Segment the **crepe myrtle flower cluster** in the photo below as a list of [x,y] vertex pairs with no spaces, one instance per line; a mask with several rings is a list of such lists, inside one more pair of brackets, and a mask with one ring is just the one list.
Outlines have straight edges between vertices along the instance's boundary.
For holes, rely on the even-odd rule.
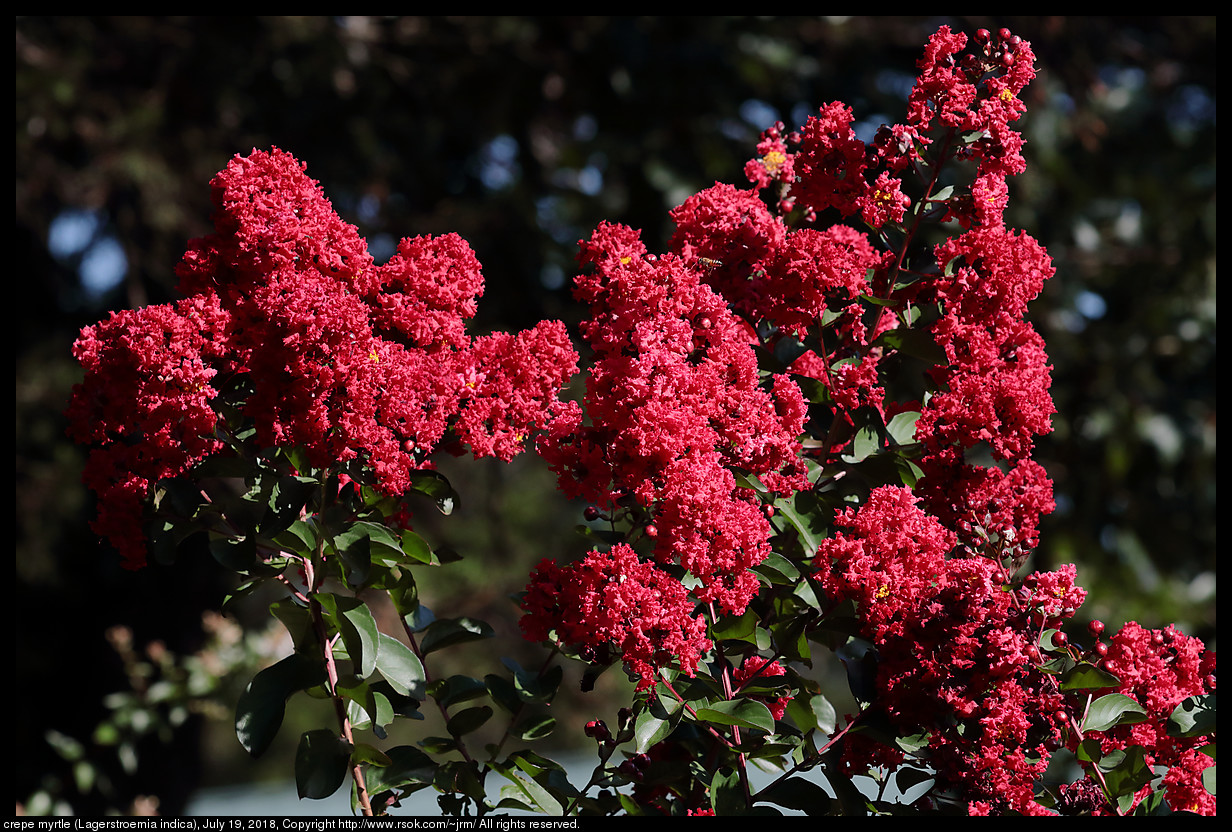
[[[1039,672],[1038,634],[1045,622],[1057,625],[1074,614],[1086,596],[1074,583],[1075,571],[1071,566],[1027,580],[1037,591],[1024,601],[1006,589],[1004,568],[998,561],[978,556],[952,558],[957,536],[921,508],[909,489],[888,486],[875,490],[861,508],[845,510],[836,520],[839,532],[820,544],[818,577],[832,600],[856,602],[862,635],[875,647],[877,659],[874,700],[894,725],[930,730],[929,758],[939,777],[974,800],[995,799],[1006,808],[1025,813],[1043,810],[1034,800],[1034,784],[1046,768],[1050,751],[1060,747],[1062,732],[1051,716],[1066,705],[1052,678]],[[857,736],[844,747],[844,762],[853,770],[871,764],[895,768],[906,759],[902,750]]]
[[733,468],[760,475],[770,488],[787,493],[806,484],[797,452],[806,409],[797,385],[781,375],[763,389],[749,332],[718,294],[700,282],[699,271],[679,255],[650,256],[635,230],[605,223],[582,245],[581,262],[591,270],[578,278],[575,294],[592,309],[582,331],[594,352],[585,399],[588,424],[574,412],[552,422],[538,449],[558,474],[561,489],[571,497],[582,497],[605,510],[626,512],[654,540],[654,561],[681,566],[701,582],[694,597],[739,615],[758,588],[750,569],[767,557],[771,530],[759,500],[750,489],[737,487]]
[[[1103,666],[1120,680],[1116,692],[1126,694],[1145,707],[1149,718],[1133,724],[1119,725],[1102,732],[1090,732],[1085,736],[1097,739],[1104,754],[1135,746],[1145,748],[1147,766],[1167,766],[1162,785],[1169,805],[1176,809],[1206,815],[1216,815],[1216,798],[1203,786],[1203,772],[1215,764],[1215,759],[1199,750],[1205,739],[1173,736],[1168,730],[1167,717],[1177,705],[1190,696],[1216,692],[1216,654],[1206,648],[1202,641],[1181,632],[1174,626],[1151,630],[1130,621],[1107,640],[1106,649],[1097,652],[1103,657]],[[1135,796],[1140,800],[1150,792],[1149,783]],[[1099,638],[1102,625],[1091,634]],[[1075,735],[1070,744],[1077,745]]]
[[[914,436],[921,476],[913,487],[882,486],[834,518],[832,534],[818,548],[815,575],[830,604],[852,603],[876,661],[871,705],[902,730],[927,730],[928,756],[942,787],[963,795],[972,813],[1046,813],[1035,789],[1053,753],[1074,739],[1081,703],[1039,668],[1046,660],[1040,634],[1055,630],[1054,651],[1068,651],[1063,627],[1085,601],[1072,566],[1030,575],[1013,591],[1014,576],[1038,541],[1038,519],[1054,509],[1051,479],[1031,457],[1035,436],[1051,431],[1051,377],[1043,342],[1026,318],[1027,306],[1055,270],[1045,250],[1027,234],[1006,228],[1007,178],[1024,170],[1021,138],[1011,125],[1025,109],[1019,95],[1035,73],[1030,45],[1008,32],[977,32],[973,43],[944,27],[928,43],[904,124],[882,127],[867,144],[855,136],[851,108],[831,102],[794,134],[778,124],[766,131],[745,171],[750,189],[716,182],[670,212],[676,227],[665,256],[648,255],[636,231],[604,224],[582,246],[576,295],[592,308],[583,332],[597,355],[587,382],[586,424],[574,414],[555,422],[540,446],[567,494],[592,501],[590,520],[624,511],[652,542],[650,560],[694,575],[693,599],[739,614],[759,590],[748,570],[766,557],[767,526],[750,495],[734,488],[733,469],[755,473],[779,495],[807,487],[791,457],[832,463],[850,439],[838,432],[806,449],[793,441],[807,415],[790,375],[821,381],[833,421],[852,425],[859,409],[872,409],[887,421],[900,412],[919,410]],[[593,649],[603,640],[637,670],[639,691],[653,685],[652,670],[667,660],[692,673],[705,646],[701,636],[686,638],[697,610],[681,601],[678,624],[651,637],[667,648],[649,658],[634,618],[601,636],[569,623],[596,604],[594,590],[569,592],[569,580],[590,586],[596,552],[579,566],[542,565],[527,590],[525,632]],[[887,334],[916,320],[887,310],[915,306],[935,310],[924,322],[943,357],[930,369],[924,402],[889,402],[884,381]],[[911,237],[904,183],[912,173],[922,179],[929,216],[959,228],[931,250],[931,264],[907,266],[906,247],[883,233],[892,224]],[[1178,804],[1211,810],[1214,800],[1200,785],[1205,755],[1172,753],[1168,743],[1139,729],[1135,739],[1161,750]],[[851,773],[903,764],[905,752],[858,731],[845,737],[842,762]],[[759,389],[747,350],[750,342],[771,349],[791,339],[801,346],[786,375],[766,375]],[[970,170],[970,183],[934,199],[934,172],[949,159]],[[736,691],[754,677],[783,673],[780,664],[755,656],[735,671]],[[1091,802],[1091,790],[1076,784],[1059,795],[1058,808]],[[1155,712],[1166,715],[1184,695],[1213,690],[1213,669],[1206,688],[1191,685]],[[650,565],[621,549],[636,583]],[[762,428],[732,432],[738,414]],[[994,463],[975,461],[982,448]]]
[[593,552],[579,563],[561,566],[545,558],[533,573],[521,606],[526,612],[520,623],[523,634],[531,641],[548,641],[552,636],[578,650],[582,658],[601,664],[621,657],[638,679],[638,691],[653,687],[658,669],[675,660],[686,673],[695,673],[700,658],[712,648],[702,616],[694,614],[695,603],[679,580],[650,563],[640,561],[636,552],[622,543],[605,553]]
[[[1028,575],[1017,590],[1011,590],[1001,562],[975,554],[955,558],[955,534],[922,510],[908,488],[881,487],[858,509],[847,509],[836,518],[837,533],[820,544],[818,578],[832,600],[855,602],[862,634],[876,650],[877,668],[872,699],[894,726],[929,732],[928,759],[940,783],[965,795],[973,814],[1051,814],[1037,799],[1036,787],[1054,753],[1067,745],[1074,750],[1083,738],[1097,738],[1104,754],[1134,746],[1145,748],[1148,764],[1169,767],[1162,785],[1170,807],[1213,815],[1216,799],[1203,787],[1202,774],[1215,760],[1198,750],[1207,739],[1172,737],[1167,728],[1168,715],[1186,698],[1215,691],[1215,654],[1173,627],[1152,632],[1131,621],[1106,644],[1099,640],[1084,656],[1120,679],[1112,691],[1129,695],[1151,715],[1146,721],[1083,734],[1078,728],[1087,702],[1085,692],[1064,693],[1053,675],[1040,669],[1047,659],[1040,636],[1049,629],[1055,653],[1069,654],[1069,641],[1063,628],[1086,600],[1073,565]],[[893,770],[905,761],[904,751],[857,734],[848,738],[842,762],[851,772],[873,765]],[[1103,793],[1074,783],[1059,794],[1058,810],[1114,814]],[[1104,626],[1094,621],[1090,633],[1098,639]],[[1152,791],[1149,783],[1136,796],[1140,800]]]
[[[1111,636],[1093,622],[1089,649],[1073,644],[1066,629],[1086,599],[1073,566],[1018,575],[1039,540],[1038,521],[1054,508],[1052,482],[1032,456],[1035,437],[1052,430],[1051,367],[1026,310],[1055,269],[1041,244],[1004,224],[1009,178],[1023,171],[1020,94],[1035,73],[1030,45],[1006,30],[967,37],[943,27],[928,42],[902,124],[881,127],[867,142],[856,136],[851,108],[828,103],[798,131],[768,128],[744,170],[749,188],[715,182],[670,211],[675,228],[664,254],[649,252],[638,230],[605,221],[580,243],[574,296],[588,310],[579,331],[591,354],[581,405],[558,398],[579,363],[563,323],[547,321],[525,332],[467,335],[483,286],[479,260],[458,235],[406,239],[381,267],[292,156],[276,149],[235,158],[212,182],[215,232],[191,243],[177,271],[183,300],[117,314],[82,333],[73,351],[86,372],[68,407],[72,436],[93,446],[84,479],[100,497],[96,528],[135,568],[145,561],[143,525],[156,482],[186,474],[209,455],[233,452],[240,423],[261,447],[298,446],[314,468],[361,462],[382,493],[401,495],[439,447],[506,459],[532,445],[553,471],[565,496],[586,501],[585,520],[608,523],[613,541],[570,564],[542,559],[521,596],[523,636],[562,647],[595,666],[623,662],[644,702],[675,671],[707,680],[726,699],[756,699],[777,723],[803,702],[799,675],[782,646],[729,656],[709,623],[748,613],[776,638],[774,617],[805,602],[770,593],[800,590],[763,567],[779,541],[809,584],[808,641],[824,644],[838,615],[844,636],[866,648],[857,714],[829,741],[828,776],[892,772],[920,755],[936,778],[931,794],[960,801],[971,814],[1110,814],[1120,810],[1097,769],[1041,799],[1041,783],[1057,751],[1143,749],[1148,766],[1167,767],[1161,787],[1171,808],[1214,815],[1216,799],[1203,786],[1208,737],[1177,737],[1167,719],[1181,701],[1215,691],[1215,654],[1174,628],[1151,631],[1132,622]],[[712,794],[695,776],[683,785],[659,774],[711,759],[705,747],[670,735],[621,765],[638,805],[713,815]],[[1084,722],[1091,695],[1121,693],[1142,705],[1146,718],[1091,731]],[[1065,688],[1057,667],[1092,664],[1116,678],[1104,691]],[[632,709],[624,710],[616,737],[598,720],[586,727],[606,758],[632,735]],[[926,335],[931,366],[904,382],[897,352]],[[858,431],[877,436],[879,462],[893,457],[895,474],[853,455]],[[743,758],[750,736],[721,737],[720,724],[708,732]],[[916,235],[926,219],[949,236],[925,247]],[[914,414],[914,433],[891,432],[891,422]],[[956,185],[941,189],[940,171],[959,167]]]
[[86,375],[75,388],[68,412],[71,437],[94,446],[84,478],[101,499],[95,529],[118,548],[130,568],[145,563],[142,511],[157,480],[178,476],[223,447],[214,402],[225,391],[246,390],[241,407],[262,446],[301,446],[312,465],[323,468],[360,457],[371,470],[380,489],[391,496],[405,492],[411,472],[433,465],[427,456],[452,432],[477,455],[509,459],[524,449],[533,433],[577,406],[560,402],[558,392],[576,370],[577,357],[562,323],[546,321],[525,332],[470,337],[465,330],[484,288],[480,265],[467,243],[455,234],[402,240],[390,262],[376,266],[356,228],[340,219],[318,185],[293,156],[276,148],[236,157],[211,181],[215,232],[191,243],[177,270],[184,301],[123,312],[83,331],[73,350]]
[[[801,130],[796,154],[783,150],[797,176],[786,197],[815,215],[828,209],[845,218],[857,216],[873,229],[904,220],[903,212],[878,213],[878,207],[905,205],[899,197],[903,179],[927,150],[955,156],[973,168],[973,182],[943,201],[944,220],[956,220],[964,230],[934,247],[936,274],[915,282],[892,251],[878,252],[865,234],[836,223],[821,233],[807,227],[785,232],[771,214],[753,209],[753,191],[738,200],[717,188],[695,203],[727,203],[728,226],[739,230],[709,244],[709,256],[720,260],[730,250],[756,253],[756,263],[735,273],[730,268],[712,275],[717,287],[743,311],[797,337],[824,319],[833,332],[828,353],[805,351],[790,369],[825,382],[840,417],[863,405],[886,412],[879,367],[888,352],[875,339],[904,322],[878,307],[870,319],[858,299],[873,294],[911,304],[936,304],[939,313],[929,329],[947,359],[929,372],[935,389],[922,406],[914,437],[926,450],[920,465],[926,475],[917,489],[928,507],[973,548],[992,535],[1022,553],[1036,546],[1038,517],[1053,510],[1052,485],[1042,467],[1030,460],[1034,436],[1051,431],[1051,375],[1042,339],[1025,318],[1026,308],[1055,270],[1047,253],[1030,235],[1005,228],[1003,216],[1008,196],[1007,177],[1025,170],[1021,136],[1011,125],[1026,108],[1019,95],[1035,74],[1031,45],[1008,32],[979,31],[970,50],[966,36],[943,27],[928,42],[908,104],[907,123],[882,127],[867,145],[853,134],[851,110],[838,102],[827,105]],[[988,448],[998,465],[971,465],[966,459],[977,446]],[[716,212],[691,209],[678,212],[693,225]],[[772,181],[753,175],[754,191]]]
[[[576,280],[575,294],[592,312],[581,330],[595,354],[587,379],[585,424],[577,413],[568,413],[550,424],[538,451],[551,465],[565,494],[590,500],[592,520],[604,512],[626,515],[652,543],[652,563],[621,575],[625,593],[644,580],[662,593],[665,581],[674,581],[684,596],[728,613],[742,614],[759,588],[751,569],[769,555],[772,530],[759,497],[750,488],[737,486],[734,469],[757,475],[773,491],[785,494],[808,486],[798,454],[806,407],[797,385],[782,374],[762,385],[753,348],[754,333],[702,279],[703,266],[697,253],[650,254],[634,229],[605,222],[581,246],[579,260],[585,270]],[[639,647],[643,633],[571,628],[567,624],[586,597],[549,607],[532,600],[556,591],[560,569],[540,567],[527,590],[523,630],[532,638],[552,631],[567,644],[586,647],[601,632],[639,678],[639,690],[653,684],[655,668],[675,664],[691,674],[703,652],[703,627],[682,640],[678,634],[693,632],[692,606],[680,606],[680,621],[651,639],[658,649],[648,652]],[[679,570],[671,578],[665,568],[683,570],[697,580],[691,594],[684,590]],[[597,552],[580,565],[568,569],[581,582]]]

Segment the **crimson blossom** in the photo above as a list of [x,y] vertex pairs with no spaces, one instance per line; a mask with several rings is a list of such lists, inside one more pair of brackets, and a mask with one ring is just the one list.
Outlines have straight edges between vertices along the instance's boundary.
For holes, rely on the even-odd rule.
[[[579,260],[588,270],[576,279],[575,295],[591,308],[581,330],[594,351],[585,400],[588,423],[572,412],[551,423],[538,448],[557,474],[561,490],[569,496],[585,498],[606,512],[623,512],[651,543],[656,564],[680,568],[698,581],[690,593],[671,573],[654,570],[655,586],[666,592],[664,581],[676,581],[682,598],[693,599],[675,609],[676,621],[666,632],[693,628],[692,603],[715,604],[724,612],[741,614],[759,589],[751,569],[769,555],[772,529],[754,490],[738,485],[732,468],[758,475],[771,490],[786,493],[807,485],[797,455],[806,407],[798,387],[782,375],[763,388],[748,327],[734,315],[723,298],[702,282],[700,256],[649,255],[635,230],[605,222],[581,246]],[[568,624],[571,606],[551,606],[536,601],[542,581],[571,580],[575,588],[557,593],[567,599],[589,572],[585,565],[571,571],[542,565],[524,603],[524,632],[532,639],[545,637],[553,628],[566,643],[578,643]],[[701,651],[701,635],[671,642],[648,654],[635,639],[608,637],[644,687],[653,683],[653,670],[674,661],[691,674]],[[632,549],[622,550],[621,561],[640,574]]]
[[767,390],[762,388],[749,332],[719,296],[701,282],[698,270],[680,257],[648,255],[635,230],[604,223],[583,246],[579,259],[594,271],[578,277],[575,294],[591,306],[591,316],[582,329],[596,355],[587,380],[586,409],[589,425],[572,413],[552,423],[539,448],[540,454],[555,468],[563,491],[605,507],[636,511],[638,524],[656,530],[655,560],[679,564],[702,582],[693,593],[703,602],[717,601],[725,611],[741,613],[757,590],[757,580],[748,570],[768,555],[771,529],[752,490],[736,486],[732,467],[756,474],[771,488],[786,493],[805,484],[797,456],[805,409],[798,386],[781,376]]
[[[1179,703],[1192,696],[1215,693],[1216,653],[1207,649],[1201,640],[1184,634],[1174,626],[1153,630],[1130,621],[1110,638],[1104,666],[1120,680],[1115,691],[1130,696],[1145,707],[1149,718],[1133,724],[1117,725],[1104,732],[1088,732],[1087,737],[1097,739],[1104,754],[1135,746],[1145,748],[1147,765],[1169,767],[1162,784],[1169,804],[1176,809],[1207,815],[1216,814],[1216,798],[1203,785],[1204,770],[1215,765],[1215,759],[1199,749],[1207,743],[1205,738],[1176,736],[1169,729],[1168,718]],[[1136,795],[1139,800],[1150,792],[1149,783]],[[1076,745],[1078,736],[1071,740]]]
[[385,494],[400,495],[408,488],[412,471],[433,467],[429,456],[451,430],[478,455],[508,459],[523,450],[532,434],[577,406],[559,401],[558,392],[576,371],[576,356],[562,323],[544,322],[522,334],[497,333],[473,339],[464,331],[484,287],[480,264],[467,243],[455,234],[403,240],[389,263],[376,266],[356,228],[339,218],[321,189],[293,156],[276,148],[236,157],[212,181],[214,233],[191,242],[177,270],[184,301],[123,313],[84,331],[74,350],[87,375],[74,391],[68,412],[72,438],[94,445],[85,478],[101,499],[96,530],[119,548],[130,568],[145,563],[142,511],[158,479],[185,475],[206,456],[220,452],[238,427],[217,418],[216,399],[235,399],[261,447],[302,447],[311,465],[324,469],[359,458]]
[[685,673],[694,674],[702,656],[711,649],[703,616],[693,614],[694,606],[686,588],[675,577],[640,559],[634,550],[621,543],[605,553],[593,551],[579,563],[561,566],[545,558],[532,575],[522,605],[526,613],[519,623],[524,634],[531,641],[545,641],[553,637],[578,650],[584,658],[602,663],[620,656],[638,678],[638,691],[654,687],[658,669],[674,659]]

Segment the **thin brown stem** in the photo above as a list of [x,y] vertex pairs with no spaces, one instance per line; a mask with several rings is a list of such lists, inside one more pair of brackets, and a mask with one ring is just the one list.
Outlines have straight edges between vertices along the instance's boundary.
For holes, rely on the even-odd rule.
[[733,748],[732,742],[723,736],[711,726],[701,721],[696,712],[673,687],[666,679],[659,677],[657,681],[665,686],[677,699],[688,713],[698,720],[705,728],[710,733],[723,744],[729,748]]
[[[305,574],[307,585],[310,615],[318,638],[321,644],[326,667],[329,692],[332,698],[342,738],[353,748],[355,744],[351,723],[348,716],[346,702],[337,690],[339,676],[333,653],[334,644],[339,636],[329,637],[317,595],[324,578],[324,569],[320,568],[325,558],[326,535],[322,534],[318,541],[316,549],[310,563],[305,563]],[[366,787],[362,767],[356,763],[351,766],[351,774],[356,786],[357,799],[363,815],[370,816],[374,814]],[[324,514],[326,499],[326,479],[323,471],[321,481],[320,512]]]
[[[731,663],[720,649],[718,655],[720,659],[721,671],[721,680],[724,698],[729,701],[734,699],[735,695],[732,683],[732,670]],[[748,781],[747,762],[745,754],[741,751],[737,756],[739,776],[747,808],[752,808],[750,786]],[[740,726],[732,725],[732,737],[735,745],[739,746],[741,742]],[[709,602],[709,610],[712,621],[717,621],[717,617],[713,602]]]
[[[329,688],[342,737],[349,744],[354,747],[354,738],[345,700],[337,692],[339,677],[333,654],[333,649],[337,636],[332,639],[328,637],[320,605],[313,593],[309,608],[318,637],[322,643]],[[358,800],[362,812],[366,817],[373,814],[361,766],[357,763],[351,766],[351,774],[356,785]]]

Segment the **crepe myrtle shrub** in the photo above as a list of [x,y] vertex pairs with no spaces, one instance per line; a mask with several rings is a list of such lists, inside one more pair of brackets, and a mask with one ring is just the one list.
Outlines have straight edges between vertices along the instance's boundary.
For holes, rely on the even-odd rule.
[[[335,722],[303,733],[294,765],[300,796],[321,799],[347,784],[358,812],[386,814],[411,792],[433,788],[444,813],[481,815],[516,808],[556,815],[893,814],[1215,814],[1215,652],[1175,629],[1070,627],[1086,596],[1072,567],[1029,573],[1040,517],[1054,509],[1051,480],[1030,454],[1054,413],[1045,345],[1025,314],[1055,267],[1038,241],[1004,224],[1009,179],[1024,170],[1021,92],[1035,74],[1031,45],[1005,30],[963,35],[942,27],[927,43],[903,121],[858,139],[849,106],[829,102],[797,130],[766,129],[739,185],[715,183],[675,207],[668,251],[650,252],[636,229],[605,222],[579,244],[575,297],[588,312],[577,334],[589,349],[581,403],[561,396],[580,368],[570,334],[554,320],[520,333],[467,334],[483,288],[480,263],[457,235],[406,239],[381,267],[292,155],[277,149],[234,158],[212,181],[214,234],[191,242],[177,270],[182,300],[120,313],[82,332],[73,352],[86,371],[69,404],[72,438],[92,446],[84,478],[100,499],[95,528],[132,568],[169,557],[188,536],[206,535],[217,562],[243,576],[236,597],[272,583],[281,589],[270,610],[289,630],[295,651],[255,676],[236,706],[237,739],[255,756],[271,745],[291,695],[304,690],[333,701]],[[549,648],[535,670],[506,659],[485,675],[434,676],[433,653],[493,635],[482,620],[436,617],[418,598],[416,570],[443,560],[413,527],[411,507],[425,497],[449,514],[458,497],[432,462],[438,449],[506,460],[530,448],[554,470],[563,494],[580,501],[592,550],[577,562],[540,561],[519,595],[522,635]],[[635,684],[625,708],[584,725],[598,758],[585,784],[531,747],[556,727],[549,707],[568,660],[584,663],[583,688],[610,667],[621,667]],[[856,712],[838,715],[811,670],[838,661],[845,668]],[[448,734],[392,746],[389,725],[437,709]],[[400,623],[382,632],[366,599],[386,594]],[[505,733],[480,749],[473,732],[498,716]],[[760,787],[748,775],[753,764],[773,773]]]

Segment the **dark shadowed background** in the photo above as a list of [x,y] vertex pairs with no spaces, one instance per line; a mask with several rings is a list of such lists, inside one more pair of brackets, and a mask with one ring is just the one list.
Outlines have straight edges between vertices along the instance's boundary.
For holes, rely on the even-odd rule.
[[[209,179],[235,154],[275,145],[297,155],[382,262],[403,236],[459,232],[483,262],[488,286],[472,331],[524,328],[545,317],[578,320],[569,291],[575,243],[604,218],[642,228],[650,250],[663,250],[671,207],[716,180],[737,183],[760,131],[776,119],[798,126],[823,103],[840,99],[854,108],[861,137],[903,118],[916,60],[936,27],[1010,29],[1034,46],[1040,75],[1025,93],[1028,173],[1011,181],[1010,221],[1047,245],[1058,271],[1030,312],[1054,362],[1055,431],[1038,442],[1036,456],[1056,482],[1059,509],[1043,523],[1037,568],[1073,561],[1092,596],[1083,612],[1115,627],[1129,618],[1154,627],[1171,622],[1215,645],[1215,18],[597,18],[147,18],[16,18],[16,533],[15,802],[29,811],[179,811],[196,786],[291,774],[286,755],[260,766],[247,760],[212,699],[227,701],[276,646],[212,617],[228,587],[221,569],[199,556],[129,574],[87,528],[94,504],[78,482],[85,453],[65,440],[62,410],[79,372],[69,353],[78,330],[115,310],[173,299],[173,269],[189,238],[209,232]],[[540,557],[569,557],[585,547],[571,532],[580,517],[534,459],[449,470],[465,501],[460,516],[424,519],[425,533],[469,558],[429,583],[433,607],[485,616],[516,644],[515,610],[508,600]],[[258,604],[235,613],[260,625],[268,618]]]

